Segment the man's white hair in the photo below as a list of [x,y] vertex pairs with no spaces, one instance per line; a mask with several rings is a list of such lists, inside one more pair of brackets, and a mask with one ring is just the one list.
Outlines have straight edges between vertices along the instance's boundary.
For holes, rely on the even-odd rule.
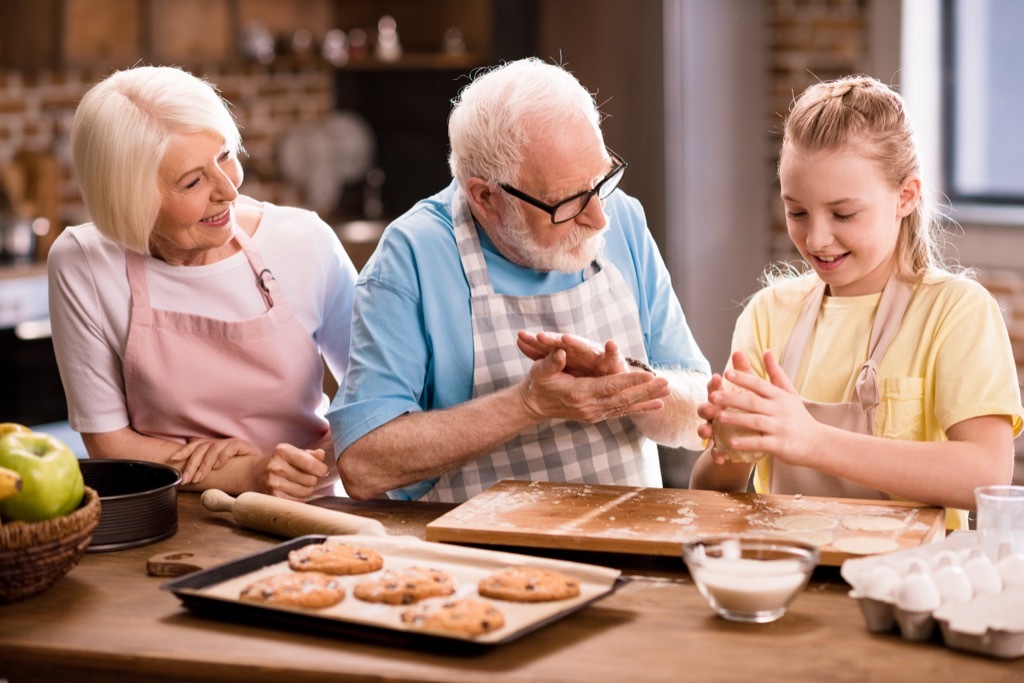
[[478,73],[453,101],[454,108],[449,118],[449,138],[451,147],[449,166],[453,176],[463,188],[470,177],[479,177],[489,182],[513,184],[517,181],[524,149],[531,143],[530,132],[563,128],[568,122],[585,121],[591,124],[601,139],[600,114],[594,98],[570,72],[559,66],[546,63],[536,58],[527,58],[510,62]]

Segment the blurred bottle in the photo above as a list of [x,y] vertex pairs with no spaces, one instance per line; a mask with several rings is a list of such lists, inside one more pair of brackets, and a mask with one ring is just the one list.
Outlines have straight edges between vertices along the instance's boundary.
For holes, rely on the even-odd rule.
[[456,56],[464,54],[466,49],[463,32],[456,26],[450,26],[445,30],[443,38],[443,48],[445,53],[449,55]]
[[378,31],[375,52],[378,59],[388,62],[396,61],[402,56],[402,49],[397,30],[397,24],[394,18],[388,15],[383,15],[378,22]]
[[324,38],[321,48],[321,53],[322,57],[335,67],[341,67],[348,63],[349,59],[349,49],[348,38],[343,30],[337,29],[332,29],[327,32]]

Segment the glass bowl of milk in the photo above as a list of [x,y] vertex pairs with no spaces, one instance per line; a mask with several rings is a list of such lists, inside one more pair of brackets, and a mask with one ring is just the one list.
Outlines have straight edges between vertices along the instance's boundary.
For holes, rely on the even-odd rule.
[[778,620],[806,585],[819,559],[819,551],[815,546],[780,539],[749,537],[714,537],[686,543],[683,550],[683,559],[700,592],[719,615],[729,620],[752,623],[766,623]]

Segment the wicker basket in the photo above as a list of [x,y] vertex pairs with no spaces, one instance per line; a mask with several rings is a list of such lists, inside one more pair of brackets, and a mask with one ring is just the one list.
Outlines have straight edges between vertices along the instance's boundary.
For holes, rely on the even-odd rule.
[[38,522],[9,522],[0,527],[0,603],[13,602],[46,590],[75,566],[89,545],[100,518],[100,501],[98,493],[93,488],[85,487],[83,502],[77,510],[65,516]]

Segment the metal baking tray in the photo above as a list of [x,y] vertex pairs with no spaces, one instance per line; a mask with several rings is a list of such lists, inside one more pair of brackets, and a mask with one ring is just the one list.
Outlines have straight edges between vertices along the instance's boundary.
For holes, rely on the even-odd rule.
[[[433,543],[411,537],[307,535],[284,542],[266,550],[177,578],[163,584],[161,589],[174,593],[186,607],[203,616],[292,629],[310,629],[316,632],[394,644],[434,646],[445,643],[471,649],[510,642],[584,608],[614,592],[623,581],[620,570],[580,563],[492,550]],[[422,604],[465,597],[479,597],[476,590],[479,580],[493,572],[511,566],[532,566],[556,570],[577,578],[580,583],[580,595],[570,599],[538,603],[512,602],[483,598],[501,610],[507,622],[502,628],[474,637],[422,632],[409,629],[401,620],[400,614],[410,606],[396,606],[363,602],[351,594],[354,586],[373,577],[379,572],[341,577],[347,588],[346,597],[338,605],[318,610],[272,606],[237,599],[241,588],[266,575],[288,572],[287,557],[290,551],[313,543],[339,543],[365,546],[377,550],[384,558],[383,570],[409,567],[436,568],[449,572],[455,580],[456,592],[449,597],[424,600]]]

